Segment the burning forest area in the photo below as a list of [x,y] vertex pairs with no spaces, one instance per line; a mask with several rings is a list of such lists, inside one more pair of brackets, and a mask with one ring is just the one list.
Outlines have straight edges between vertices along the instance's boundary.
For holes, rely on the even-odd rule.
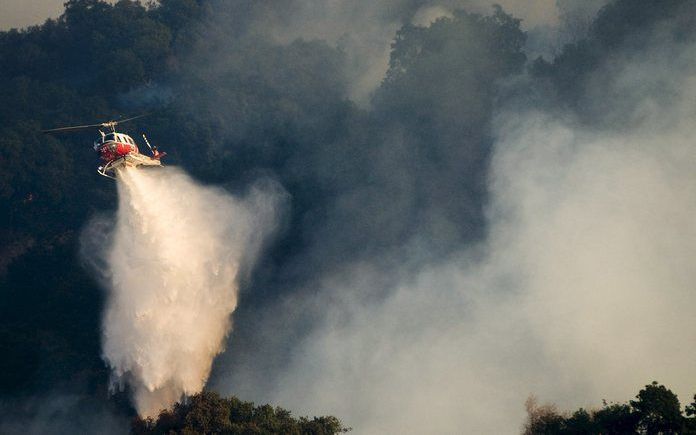
[[696,385],[693,380],[696,287],[696,3],[686,0],[386,0],[380,1],[272,0],[0,0],[0,429],[1,434],[229,434],[696,434]]

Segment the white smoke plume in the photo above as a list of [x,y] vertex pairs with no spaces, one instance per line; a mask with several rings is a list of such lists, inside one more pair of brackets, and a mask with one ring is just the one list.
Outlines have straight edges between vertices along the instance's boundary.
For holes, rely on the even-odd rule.
[[[102,264],[104,282],[109,290],[103,321],[103,357],[111,368],[116,384],[127,383],[132,389],[137,410],[142,416],[152,416],[185,395],[201,391],[209,375],[214,357],[223,351],[223,343],[231,328],[231,315],[237,306],[240,275],[250,268],[265,238],[274,227],[279,190],[272,187],[254,187],[244,199],[235,198],[221,189],[201,186],[180,171],[170,168],[148,171],[129,168],[118,174],[119,207],[114,225],[105,225],[104,219],[93,222],[83,238],[85,251]],[[102,230],[112,227],[114,231],[108,235]]]

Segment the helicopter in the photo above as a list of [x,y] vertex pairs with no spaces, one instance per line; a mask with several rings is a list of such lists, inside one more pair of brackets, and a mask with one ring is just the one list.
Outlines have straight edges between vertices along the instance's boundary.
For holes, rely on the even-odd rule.
[[[162,166],[161,159],[166,153],[160,152],[156,146],[151,145],[144,133],[142,136],[151,153],[151,157],[141,154],[135,141],[129,135],[115,131],[117,125],[147,116],[148,114],[115,121],[110,121],[94,124],[56,128],[42,131],[44,133],[53,133],[79,130],[97,127],[101,136],[94,141],[93,149],[98,153],[103,164],[97,168],[97,172],[104,177],[115,179],[119,168],[125,167],[154,166]],[[102,128],[107,130],[105,133]]]

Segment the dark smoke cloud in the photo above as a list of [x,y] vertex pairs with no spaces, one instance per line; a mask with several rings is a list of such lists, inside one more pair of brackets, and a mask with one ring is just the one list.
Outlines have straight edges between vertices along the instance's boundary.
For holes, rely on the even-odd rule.
[[[473,12],[489,14],[494,4],[500,4],[506,11],[523,20],[523,27],[536,35],[532,49],[536,52],[547,53],[549,44],[557,50],[570,38],[567,33],[580,37],[586,25],[606,0],[579,1],[575,0],[505,0],[501,1],[479,0],[392,0],[376,2],[349,2],[314,0],[293,0],[281,3],[263,1],[250,4],[240,1],[231,7],[227,6],[229,13],[223,15],[226,20],[231,16],[243,15],[245,24],[240,27],[246,31],[285,45],[299,38],[309,40],[318,39],[341,49],[347,58],[344,71],[349,80],[348,87],[350,97],[360,105],[368,105],[372,94],[378,87],[387,71],[391,44],[398,29],[405,24],[427,25],[441,17],[451,17],[454,10],[465,9]],[[234,18],[236,24],[240,18]]]
[[[249,159],[273,172],[292,195],[293,215],[283,238],[276,243],[278,251],[290,250],[291,256],[272,256],[262,265],[237,319],[238,331],[227,348],[237,350],[222,356],[218,367],[225,377],[236,372],[230,368],[251,364],[259,370],[235,371],[247,381],[233,386],[235,393],[257,397],[276,381],[298,341],[323,318],[323,309],[334,311],[330,304],[311,299],[330,281],[341,287],[356,265],[368,266],[380,280],[346,296],[366,303],[387,297],[403,278],[418,274],[420,268],[458,249],[462,244],[480,239],[484,231],[485,178],[492,139],[490,125],[497,83],[521,72],[525,59],[521,51],[525,40],[513,19],[502,15],[488,21],[453,10],[453,17],[435,26],[443,32],[421,42],[416,28],[407,37],[407,44],[422,44],[433,53],[426,61],[417,61],[406,75],[395,65],[387,85],[381,88],[372,110],[357,109],[349,100],[351,77],[343,72],[347,59],[326,43],[296,41],[282,47],[254,34],[242,34],[221,26],[218,14],[178,79],[192,88],[176,103],[199,123],[212,123],[219,140],[211,140],[211,151],[230,161]],[[500,37],[510,38],[509,46],[497,45],[495,37],[483,33],[483,29],[505,28]],[[273,103],[258,107],[258,93],[274,95]],[[281,146],[274,142],[276,124],[285,125]],[[261,112],[262,119],[249,116]],[[434,72],[429,63],[437,64]]]
[[[373,108],[363,115],[379,122],[360,125],[370,132],[367,141],[342,124],[334,125],[344,136],[328,142],[301,151],[310,168],[330,168],[330,197],[315,196],[309,210],[322,210],[324,219],[301,220],[298,229],[308,237],[297,257],[283,271],[304,278],[280,291],[276,300],[241,316],[253,332],[232,337],[240,350],[222,356],[212,388],[294,404],[300,412],[335,412],[363,433],[453,431],[512,433],[519,429],[525,396],[533,391],[567,406],[595,406],[600,398],[622,400],[647,378],[666,379],[686,398],[690,355],[678,344],[682,339],[663,340],[669,329],[692,330],[689,312],[682,308],[692,278],[689,265],[676,259],[692,258],[692,246],[679,240],[693,231],[690,164],[680,161],[689,151],[691,99],[674,97],[690,82],[692,43],[678,40],[692,13],[673,4],[656,14],[645,12],[626,20],[627,1],[604,10],[595,25],[583,24],[601,5],[584,8],[562,3],[568,23],[573,16],[583,25],[570,40],[578,40],[550,64],[537,63],[529,76],[514,74],[499,82],[505,93],[492,100],[468,100],[482,84],[470,79],[448,82],[447,77],[462,77],[451,54],[422,76],[408,76],[407,86],[390,95],[388,80],[376,91]],[[485,65],[489,74],[496,66],[472,54],[486,42],[474,38],[465,59]],[[465,135],[470,119],[480,119],[480,136]],[[321,180],[310,170],[293,174],[316,183]],[[630,374],[623,369],[626,359],[640,362]],[[668,58],[677,59],[680,73],[675,75]],[[665,220],[670,222],[670,231],[657,230]],[[488,172],[489,145],[494,159]],[[638,337],[630,329],[641,323]]]

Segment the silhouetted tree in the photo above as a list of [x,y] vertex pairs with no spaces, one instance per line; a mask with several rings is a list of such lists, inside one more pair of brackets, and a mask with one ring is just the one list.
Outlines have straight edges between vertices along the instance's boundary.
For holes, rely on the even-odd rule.
[[[538,406],[534,398],[527,399],[526,406],[528,415],[524,430],[524,435],[558,434],[562,435],[589,434],[617,435],[634,434],[656,435],[681,434],[694,433],[693,420],[683,417],[677,396],[663,385],[653,382],[640,391],[636,397],[627,404],[605,404],[600,410],[590,410],[580,409],[571,414],[558,412],[554,405]],[[687,417],[694,415],[694,408],[692,404],[686,408]]]
[[631,409],[630,405],[624,404],[605,404],[604,407],[594,412],[592,416],[596,424],[596,427],[602,429],[602,433],[609,435],[618,435],[635,433],[637,427],[639,416]]
[[640,430],[644,431],[647,435],[668,434],[673,434],[677,433],[682,429],[683,423],[679,400],[675,394],[664,386],[654,382],[640,391],[635,400],[629,402],[639,417],[638,425]]
[[290,412],[281,408],[274,408],[268,405],[256,406],[250,402],[243,402],[234,397],[226,399],[213,392],[204,392],[191,397],[185,402],[176,403],[171,410],[163,410],[156,419],[146,419],[136,418],[132,425],[132,433],[136,435],[157,434],[282,434],[301,435],[331,435],[350,431],[337,418],[329,416],[309,418],[303,417],[297,419],[292,417]]

